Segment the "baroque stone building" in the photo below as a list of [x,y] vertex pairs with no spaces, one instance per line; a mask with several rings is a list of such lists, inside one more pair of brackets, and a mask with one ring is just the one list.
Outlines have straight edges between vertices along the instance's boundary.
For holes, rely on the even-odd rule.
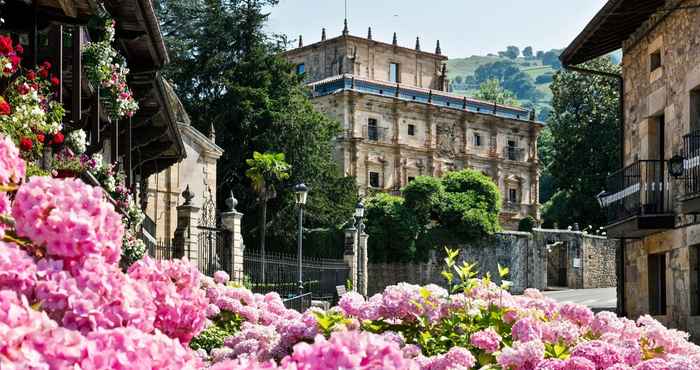
[[506,229],[516,229],[519,220],[529,215],[539,219],[539,180],[537,150],[537,138],[543,125],[534,121],[534,113],[520,108],[493,104],[448,93],[447,57],[442,55],[439,42],[434,52],[423,51],[418,38],[414,48],[399,47],[395,34],[392,44],[373,40],[370,28],[366,38],[349,35],[347,24],[341,35],[327,40],[324,28],[320,42],[304,46],[300,38],[299,47],[284,53],[285,57],[295,64],[298,73],[303,73],[313,95],[316,108],[342,123],[343,135],[337,139],[336,157],[345,174],[356,178],[362,194],[378,191],[400,194],[400,189],[417,176],[439,176],[449,171],[470,168],[482,171],[498,184],[503,200],[501,223]]
[[621,76],[609,76],[620,80],[622,92],[621,110],[624,124],[620,137],[623,159],[620,170],[609,177],[606,192],[598,197],[608,214],[608,236],[621,239],[622,247],[618,256],[618,310],[632,318],[648,313],[667,325],[689,331],[696,342],[700,336],[700,225],[697,221],[700,204],[700,51],[700,0],[610,0],[562,55],[562,63],[569,68],[586,73],[597,73],[584,70],[577,65],[620,48],[623,52]]

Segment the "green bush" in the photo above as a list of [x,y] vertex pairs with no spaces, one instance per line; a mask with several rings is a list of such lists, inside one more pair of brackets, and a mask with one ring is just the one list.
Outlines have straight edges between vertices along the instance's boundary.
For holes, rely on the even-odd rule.
[[536,221],[532,216],[528,216],[525,218],[520,220],[518,226],[518,231],[527,232],[532,232],[533,229],[536,225]]
[[444,194],[445,190],[443,185],[441,179],[433,177],[424,176],[420,176],[411,182],[401,191],[404,198],[406,207],[413,209],[419,222],[424,224],[428,223],[435,213],[435,206],[439,201],[440,197]]

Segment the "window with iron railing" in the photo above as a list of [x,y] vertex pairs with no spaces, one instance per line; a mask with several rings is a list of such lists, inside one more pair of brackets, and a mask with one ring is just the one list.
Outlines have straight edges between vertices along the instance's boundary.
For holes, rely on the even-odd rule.
[[378,127],[377,120],[373,119],[369,119],[367,124],[364,128],[364,137],[368,140],[377,142],[382,141],[386,141],[387,137],[387,129],[383,127]]

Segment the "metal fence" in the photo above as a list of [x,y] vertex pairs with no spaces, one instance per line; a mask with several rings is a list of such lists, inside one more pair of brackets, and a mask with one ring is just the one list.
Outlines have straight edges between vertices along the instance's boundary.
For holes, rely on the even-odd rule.
[[305,312],[311,305],[312,293],[307,293],[290,298],[284,299],[283,302],[287,309],[293,309],[299,312]]
[[634,216],[658,214],[665,214],[672,211],[668,176],[665,167],[665,161],[655,160],[639,160],[631,165],[610,175],[607,180],[607,192],[602,200],[606,208],[609,224]]
[[[237,279],[247,285],[256,293],[278,292],[284,299],[299,295],[298,272],[298,263],[297,256],[278,253],[266,253],[265,260],[265,278],[262,277],[262,266],[263,260],[260,251],[246,250],[243,257],[243,276],[236,276]],[[345,285],[349,276],[349,268],[343,259],[306,258],[302,259],[304,293],[309,293],[316,299],[331,301],[337,300],[336,286]]]
[[173,258],[173,249],[170,240],[154,240],[146,237],[142,237],[142,239],[146,245],[146,249],[149,256],[154,259],[159,260],[169,260]]

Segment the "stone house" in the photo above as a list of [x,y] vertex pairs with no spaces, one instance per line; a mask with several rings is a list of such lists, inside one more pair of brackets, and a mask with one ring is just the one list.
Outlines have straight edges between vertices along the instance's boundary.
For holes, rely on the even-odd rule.
[[700,173],[699,169],[700,127],[700,15],[698,0],[610,0],[561,56],[564,66],[585,73],[596,73],[578,65],[621,48],[623,52],[622,76],[609,76],[621,81],[623,125],[620,137],[623,159],[620,170],[610,175],[606,189],[598,198],[608,213],[608,236],[621,239],[622,247],[618,256],[618,309],[632,319],[648,313],[667,325],[689,331],[696,340],[700,334],[700,252],[700,228],[696,216],[700,208]]
[[303,73],[313,95],[313,102],[318,109],[341,123],[344,132],[337,140],[335,156],[345,174],[356,178],[362,194],[379,191],[396,194],[418,175],[439,176],[449,171],[470,168],[482,171],[498,184],[504,200],[500,223],[507,229],[515,229],[520,219],[531,216],[539,220],[539,179],[537,149],[537,138],[543,125],[534,121],[534,113],[520,108],[495,104],[450,94],[448,88],[446,56],[442,55],[439,42],[434,52],[422,51],[419,38],[413,48],[399,46],[395,35],[392,44],[373,40],[370,28],[366,38],[350,35],[347,25],[340,36],[327,40],[324,28],[320,42],[304,46],[300,38],[299,47],[285,52],[284,56],[295,65],[297,73]]

